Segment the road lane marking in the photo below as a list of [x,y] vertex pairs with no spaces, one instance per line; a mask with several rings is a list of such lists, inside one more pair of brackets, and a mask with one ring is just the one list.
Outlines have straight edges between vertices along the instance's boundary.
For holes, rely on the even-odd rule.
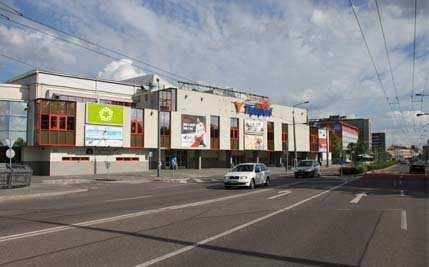
[[64,226],[52,227],[34,231],[0,237],[0,243],[19,239],[43,235],[47,234],[54,233],[79,227],[83,227],[90,226],[103,223],[112,222],[137,217],[145,215],[159,213],[165,211],[176,210],[191,207],[201,206],[218,202],[226,200],[238,198],[261,193],[273,190],[274,189],[263,189],[259,190],[256,190],[249,192],[217,198],[195,202],[187,203],[183,204],[164,207],[155,209],[147,210],[131,213],[100,219],[77,223]]
[[406,211],[407,210],[403,209],[401,211],[401,230],[407,231],[407,216]]
[[353,198],[350,202],[350,203],[355,204],[359,203],[359,202],[364,196],[368,196],[367,195],[365,192],[363,193],[356,194],[355,198]]
[[291,209],[301,205],[311,200],[319,197],[330,192],[339,188],[350,182],[350,181],[346,181],[339,185],[331,188],[322,192],[288,206],[266,215],[250,221],[226,231],[210,237],[198,242],[193,245],[186,246],[182,248],[152,259],[147,261],[135,266],[138,267],[143,267],[152,265],[181,254],[199,246],[201,246],[210,242],[231,234],[247,227],[255,224]]
[[146,195],[142,196],[136,197],[125,198],[121,198],[109,200],[103,201],[107,203],[110,202],[124,201],[129,200],[135,200],[145,198],[151,197],[153,195]]
[[279,194],[272,196],[268,198],[270,200],[278,198],[289,194],[293,192],[289,190],[283,190],[285,191],[280,191],[278,192]]

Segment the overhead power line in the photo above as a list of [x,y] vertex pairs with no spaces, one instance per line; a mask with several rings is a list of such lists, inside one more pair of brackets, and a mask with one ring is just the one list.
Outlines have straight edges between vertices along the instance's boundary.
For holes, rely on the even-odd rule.
[[375,6],[376,4],[378,18],[381,31],[384,42],[384,46],[387,60],[391,79],[395,94],[396,103],[397,103],[402,116],[402,109],[400,103],[400,101],[398,95],[398,91],[396,83],[394,78],[391,61],[389,50],[388,48],[386,35],[384,31],[380,9],[378,2],[378,0],[375,0]]
[[[397,119],[395,115],[395,111],[392,107],[392,103],[391,103],[388,95],[385,88],[380,76],[380,74],[376,65],[375,62],[374,58],[371,52],[366,38],[361,25],[358,15],[352,2],[352,0],[348,0],[350,5],[356,21],[364,43],[369,57],[375,72],[381,89],[382,89],[386,102],[390,109],[392,113],[395,123],[398,125]],[[402,126],[401,129],[404,135],[406,135],[406,133]]]
[[[143,66],[162,73],[165,77],[173,78],[173,80],[186,80],[191,82],[195,81],[191,79],[182,75],[176,74],[147,62],[138,58],[131,56],[122,51],[115,49],[109,48],[107,47],[67,32],[58,28],[42,22],[33,18],[29,17],[10,6],[0,1],[0,3],[9,9],[1,9],[16,16],[22,17],[27,20],[62,34],[89,45],[120,56],[126,58],[130,59],[138,63]],[[112,59],[112,56],[94,49],[92,49],[76,42],[71,42],[73,44],[90,51]],[[51,34],[50,36],[58,39],[59,37]],[[71,43],[68,41],[70,40],[66,41],[62,37],[60,40]],[[45,34],[47,33],[40,30],[36,30]],[[32,27],[27,25],[23,27]],[[114,60],[120,60],[115,57]],[[33,30],[36,29],[32,26]],[[16,23],[16,20],[13,21]]]
[[410,102],[411,100],[411,105],[413,105],[414,96],[415,84],[415,67],[416,49],[416,39],[417,13],[417,0],[415,0],[414,3],[414,23],[413,42],[413,55],[412,68],[411,87],[411,97]]
[[2,53],[0,53],[0,56],[4,57],[10,60],[14,61],[23,65],[29,66],[29,67],[33,68],[34,66],[20,59],[7,55],[6,55]]
[[[415,110],[414,100],[415,82],[415,68],[416,48],[416,29],[417,23],[416,25],[417,19],[417,0],[415,0],[414,3],[414,23],[413,42],[413,57],[412,66],[411,83],[411,87],[410,110]],[[413,128],[415,132],[415,128],[416,124],[415,121],[415,117],[413,117]]]

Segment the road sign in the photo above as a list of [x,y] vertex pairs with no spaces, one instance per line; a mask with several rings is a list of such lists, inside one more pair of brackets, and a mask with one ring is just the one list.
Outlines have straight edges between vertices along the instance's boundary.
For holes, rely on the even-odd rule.
[[151,151],[149,151],[149,153],[148,157],[151,158],[153,157],[153,152]]
[[11,159],[12,158],[16,157],[15,156],[15,151],[13,149],[9,148],[6,152],[6,157]]

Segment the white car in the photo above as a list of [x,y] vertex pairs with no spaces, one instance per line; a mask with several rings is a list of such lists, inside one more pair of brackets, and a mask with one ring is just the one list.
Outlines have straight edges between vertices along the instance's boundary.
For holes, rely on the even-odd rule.
[[311,177],[320,176],[320,165],[317,161],[313,160],[302,160],[302,162],[301,160],[296,168],[295,167],[294,174],[295,178],[300,177],[300,176],[305,177],[309,176]]
[[269,169],[263,164],[259,163],[244,163],[236,166],[229,172],[225,176],[224,181],[224,185],[226,189],[233,187],[248,187],[254,189],[258,185],[263,185],[267,186],[270,185],[271,179],[271,173]]

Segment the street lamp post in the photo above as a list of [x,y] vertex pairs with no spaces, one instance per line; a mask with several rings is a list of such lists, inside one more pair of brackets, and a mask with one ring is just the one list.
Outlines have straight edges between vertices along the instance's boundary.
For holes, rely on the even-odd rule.
[[160,100],[161,95],[160,93],[159,78],[157,78],[156,81],[157,81],[158,95],[158,139],[158,153],[157,172],[157,177],[160,177],[161,165],[162,165],[161,160],[161,124],[160,126],[161,121],[160,114],[161,114],[160,109],[161,104],[160,106],[161,98]]
[[305,104],[309,103],[309,101],[305,101],[301,103],[298,103],[292,106],[292,115],[293,131],[294,149],[294,168],[296,168],[297,164],[297,156],[296,139],[296,134],[295,111],[295,107]]

